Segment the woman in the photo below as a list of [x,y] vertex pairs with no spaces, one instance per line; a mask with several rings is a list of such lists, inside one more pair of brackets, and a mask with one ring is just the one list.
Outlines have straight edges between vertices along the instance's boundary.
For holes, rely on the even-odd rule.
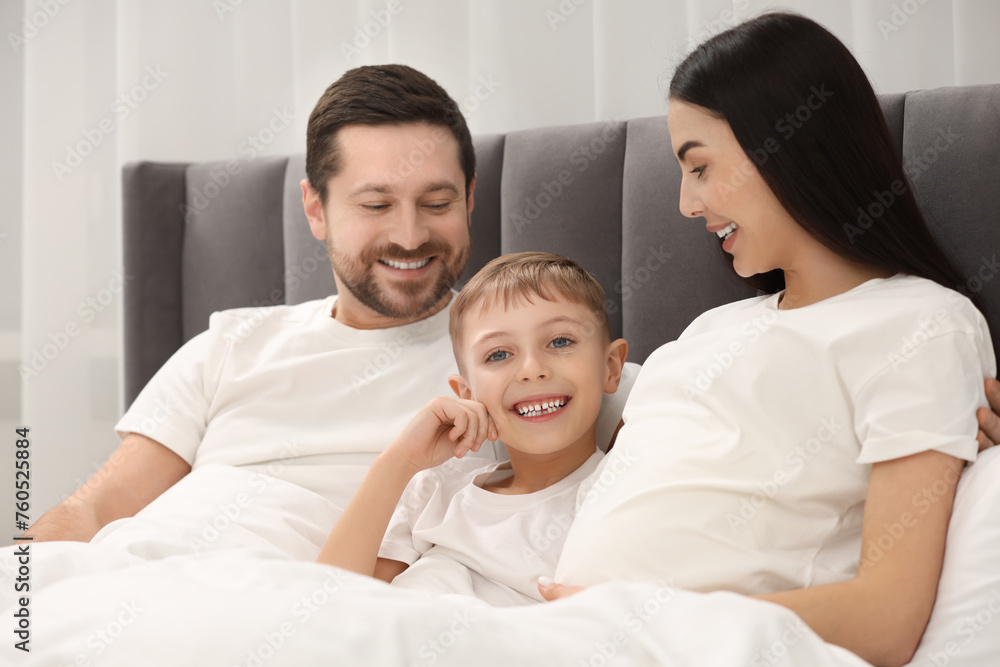
[[673,149],[683,170],[680,207],[685,216],[704,219],[737,274],[764,295],[717,308],[696,319],[679,339],[649,356],[630,396],[616,445],[594,477],[567,540],[556,580],[581,587],[609,579],[660,579],[683,589],[736,591],[791,608],[822,637],[878,665],[902,665],[913,655],[933,608],[955,488],[963,464],[977,454],[976,407],[987,406],[982,379],[995,373],[995,359],[981,305],[948,288],[965,282],[930,235],[907,182],[873,90],[848,49],[820,25],[794,14],[767,14],[709,39],[680,64],[671,82],[668,119]]

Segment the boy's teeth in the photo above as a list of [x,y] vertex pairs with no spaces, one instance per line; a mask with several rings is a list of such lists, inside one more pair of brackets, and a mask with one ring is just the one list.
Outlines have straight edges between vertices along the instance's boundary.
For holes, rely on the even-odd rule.
[[556,411],[565,405],[567,399],[554,399],[549,401],[545,401],[538,404],[529,404],[516,406],[515,410],[520,416],[530,417],[539,416],[543,414],[550,414]]
[[387,259],[381,260],[383,263],[393,268],[400,269],[416,269],[425,266],[430,261],[430,257],[422,260],[411,262],[401,262]]

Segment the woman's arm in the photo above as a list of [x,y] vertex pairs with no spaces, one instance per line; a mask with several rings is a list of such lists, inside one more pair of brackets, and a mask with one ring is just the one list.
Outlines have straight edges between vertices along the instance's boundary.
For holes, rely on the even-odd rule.
[[856,578],[846,582],[755,597],[788,607],[826,641],[847,648],[874,665],[892,667],[906,664],[915,652],[932,611],[943,561],[945,542],[957,482],[964,464],[962,460],[934,451],[928,451],[899,459],[873,464],[865,507],[860,563]]

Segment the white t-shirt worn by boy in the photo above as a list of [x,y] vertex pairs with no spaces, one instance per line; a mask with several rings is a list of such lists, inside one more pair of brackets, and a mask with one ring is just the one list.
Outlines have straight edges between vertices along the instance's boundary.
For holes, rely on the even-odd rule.
[[440,466],[421,472],[411,480],[393,516],[379,551],[379,557],[408,563],[409,568],[393,580],[392,585],[440,594],[464,594],[479,598],[495,606],[511,606],[543,601],[535,584],[540,575],[552,577],[566,535],[574,516],[578,487],[597,467],[604,455],[597,451],[566,478],[547,488],[531,494],[507,495],[490,492],[481,487],[489,480],[499,481],[510,474],[510,462],[486,465],[473,459],[453,459]]
[[[778,293],[721,306],[697,318],[678,340],[659,348],[645,362],[624,410],[624,425],[613,448],[581,494],[581,504],[554,578],[565,584],[588,585],[611,579],[658,580],[691,590],[728,590],[750,595],[844,581],[854,576],[860,554],[862,520],[871,464],[934,449],[970,461],[977,457],[975,409],[986,404],[983,380],[997,371],[987,323],[968,299],[931,281],[898,273],[889,279],[872,279],[846,292],[802,308],[778,310]],[[930,497],[914,498],[912,521],[929,509]]]

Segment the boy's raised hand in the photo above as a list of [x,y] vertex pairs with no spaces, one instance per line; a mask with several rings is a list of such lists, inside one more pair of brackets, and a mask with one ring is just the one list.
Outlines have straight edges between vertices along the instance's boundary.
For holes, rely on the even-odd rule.
[[483,404],[476,401],[450,397],[437,397],[420,410],[390,447],[419,471],[436,466],[454,457],[460,458],[470,451],[478,451],[483,441],[498,439],[497,429]]

